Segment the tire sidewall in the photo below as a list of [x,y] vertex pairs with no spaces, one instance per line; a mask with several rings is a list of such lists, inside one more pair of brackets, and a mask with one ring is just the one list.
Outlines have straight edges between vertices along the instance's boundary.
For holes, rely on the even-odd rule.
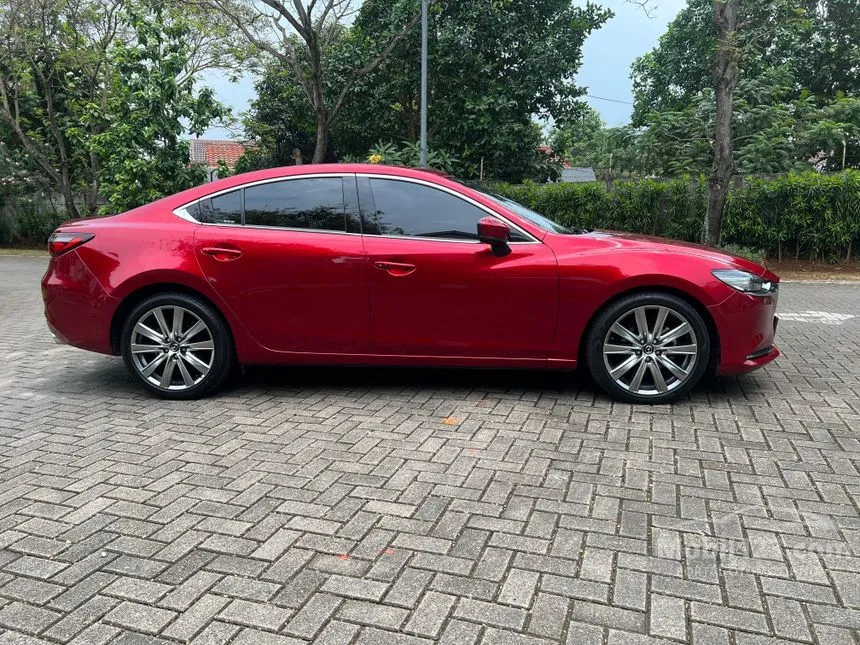
[[[638,404],[664,404],[684,396],[697,385],[706,371],[710,362],[711,334],[700,313],[691,305],[681,298],[670,294],[655,292],[643,292],[624,297],[611,304],[599,313],[588,334],[586,359],[589,370],[593,378],[602,389],[615,399]],[[685,317],[695,332],[699,353],[692,373],[685,383],[673,390],[657,396],[645,396],[632,393],[618,386],[610,375],[605,365],[603,355],[603,343],[609,329],[620,316],[640,306],[664,306],[675,310]]]
[[[151,296],[136,305],[130,312],[123,325],[121,334],[121,353],[126,367],[149,392],[161,398],[179,400],[200,398],[212,392],[224,382],[235,364],[235,354],[231,333],[226,323],[217,311],[200,299],[184,293],[164,293]],[[212,334],[215,347],[215,356],[211,369],[201,382],[188,389],[176,391],[164,390],[155,386],[139,373],[133,362],[130,345],[133,328],[144,314],[159,306],[180,306],[194,313],[208,326]]]

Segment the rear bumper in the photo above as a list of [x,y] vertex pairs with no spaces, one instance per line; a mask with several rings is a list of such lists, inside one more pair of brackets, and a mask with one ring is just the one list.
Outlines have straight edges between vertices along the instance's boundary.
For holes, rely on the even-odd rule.
[[780,352],[774,341],[778,320],[775,313],[778,298],[753,296],[739,292],[729,297],[726,301],[710,309],[712,315],[717,326],[720,340],[720,359],[717,370],[719,375],[727,375],[751,372],[768,364],[780,356]]
[[113,315],[119,303],[115,298],[110,297],[81,260],[76,251],[72,251],[51,260],[41,284],[45,315],[48,327],[58,342],[91,351],[108,354],[113,354],[110,339],[110,328]]

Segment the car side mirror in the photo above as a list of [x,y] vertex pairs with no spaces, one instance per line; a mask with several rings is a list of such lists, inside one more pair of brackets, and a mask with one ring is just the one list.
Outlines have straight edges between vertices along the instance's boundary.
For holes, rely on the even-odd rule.
[[490,245],[492,250],[495,255],[501,257],[510,253],[510,248],[508,244],[510,233],[510,227],[505,223],[495,218],[489,216],[480,220],[477,225],[478,238],[482,243]]

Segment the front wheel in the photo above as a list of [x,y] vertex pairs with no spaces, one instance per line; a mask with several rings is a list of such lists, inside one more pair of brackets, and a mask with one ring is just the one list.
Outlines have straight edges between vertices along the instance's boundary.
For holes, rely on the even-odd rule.
[[206,395],[221,385],[230,373],[235,360],[232,339],[229,329],[219,314],[204,300],[182,293],[165,293],[149,297],[135,307],[126,320],[122,333],[122,355],[127,368],[149,391],[162,398],[175,399],[195,399]]
[[690,391],[700,380],[708,365],[711,342],[708,330],[700,314],[688,302],[670,294],[653,292],[634,294],[613,303],[598,315],[587,338],[587,362],[594,380],[613,398],[633,403],[658,404],[674,400]]

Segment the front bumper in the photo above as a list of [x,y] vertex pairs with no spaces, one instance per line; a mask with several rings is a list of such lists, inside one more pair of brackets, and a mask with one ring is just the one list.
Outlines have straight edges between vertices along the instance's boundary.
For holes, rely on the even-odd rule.
[[776,359],[781,354],[774,342],[778,321],[776,313],[777,296],[760,297],[739,292],[729,297],[726,301],[709,309],[716,325],[720,341],[720,358],[716,373],[723,375],[746,373],[760,368]]

